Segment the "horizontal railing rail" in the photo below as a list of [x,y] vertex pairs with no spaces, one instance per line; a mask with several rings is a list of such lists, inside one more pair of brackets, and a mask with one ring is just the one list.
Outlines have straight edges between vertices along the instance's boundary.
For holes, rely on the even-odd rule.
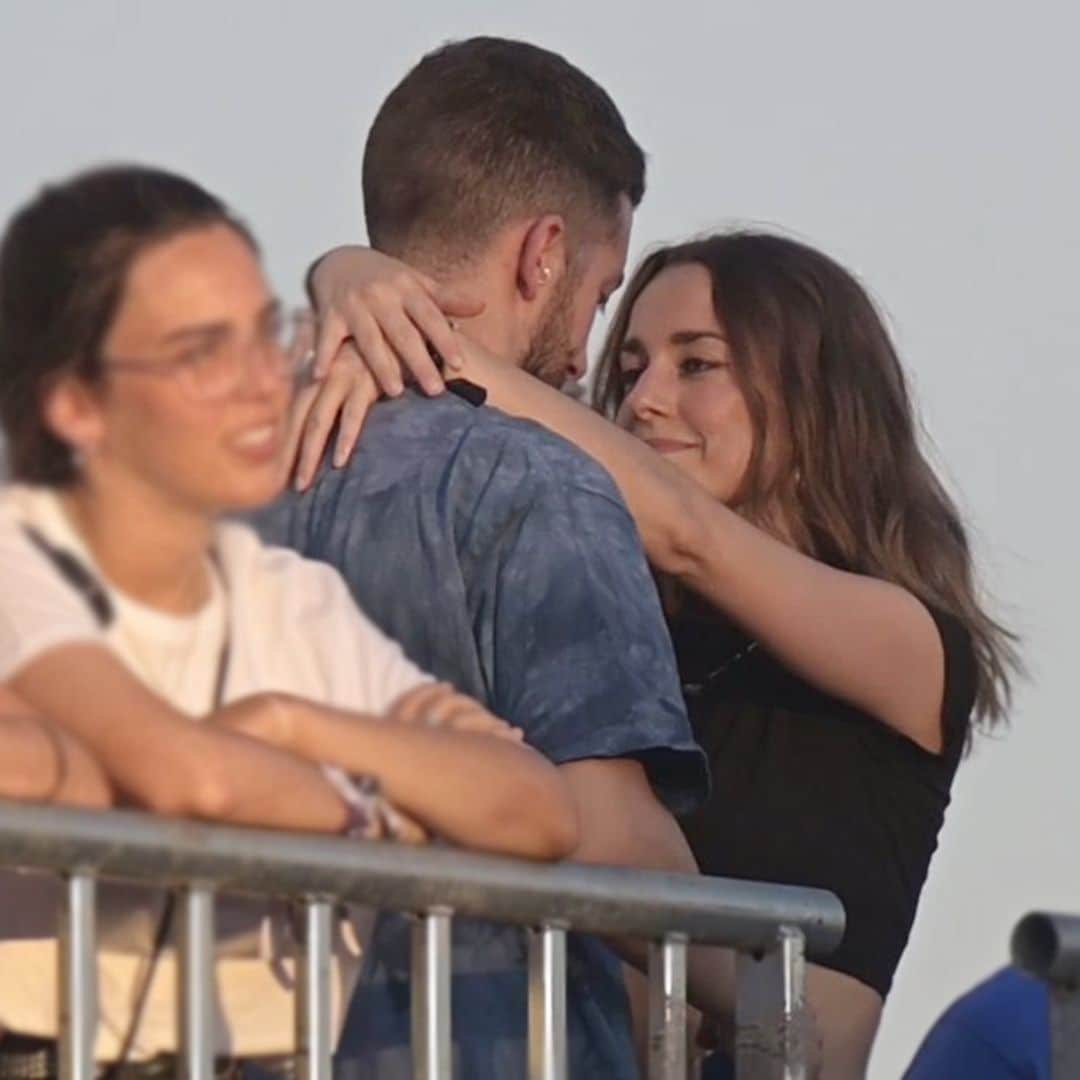
[[1045,981],[1080,987],[1080,916],[1056,913],[1034,912],[1023,917],[1015,928],[1012,937],[1012,950],[1014,961],[1018,966]]
[[1046,982],[1049,991],[1051,1044],[1051,1074],[1054,1080],[1065,1080],[1080,1076],[1080,916],[1062,913],[1032,912],[1022,918],[1014,928],[1011,944],[1014,965]]
[[218,893],[287,897],[306,901],[297,1006],[297,1044],[302,1076],[330,1076],[328,953],[333,902],[342,901],[419,915],[413,942],[413,1074],[431,1079],[450,1076],[450,927],[454,916],[474,916],[520,925],[530,930],[530,1076],[550,1080],[565,1077],[565,932],[569,930],[650,941],[651,1024],[651,1077],[684,1078],[687,942],[727,946],[737,950],[737,1065],[739,1077],[805,1077],[809,1050],[803,1004],[804,956],[825,956],[842,938],[845,913],[834,894],[815,889],[577,864],[538,864],[435,847],[415,847],[170,820],[127,811],[91,812],[0,802],[0,865],[55,872],[68,880],[66,907],[61,920],[61,1049],[63,1076],[90,1078],[95,1028],[94,884],[100,877],[181,889],[180,1038],[188,1077],[209,1076],[212,1065],[213,896]]

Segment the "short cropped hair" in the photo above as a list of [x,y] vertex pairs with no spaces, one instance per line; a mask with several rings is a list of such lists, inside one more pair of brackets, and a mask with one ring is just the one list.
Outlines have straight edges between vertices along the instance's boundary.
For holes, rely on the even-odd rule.
[[554,52],[521,42],[489,37],[478,37],[446,45],[426,55],[388,96],[375,119],[365,147],[363,186],[368,236],[374,247],[399,256],[406,253],[451,261],[469,260],[509,221],[537,213],[560,213],[576,226],[613,222],[620,195],[636,207],[645,191],[645,158],[608,93],[579,69]]
[[255,249],[255,240],[219,199],[186,178],[152,168],[122,165],[97,168],[44,188],[12,217],[0,242],[0,416],[13,478],[22,482],[62,487],[78,479],[69,448],[49,430],[44,417],[46,395],[59,378],[72,373],[92,384],[102,379],[100,350],[121,301],[129,272],[137,257],[152,246],[186,230],[222,224],[233,228]]

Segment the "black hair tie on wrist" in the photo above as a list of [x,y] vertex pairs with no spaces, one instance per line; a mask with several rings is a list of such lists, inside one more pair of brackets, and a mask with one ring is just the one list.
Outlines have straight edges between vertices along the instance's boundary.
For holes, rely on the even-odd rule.
[[457,378],[446,381],[446,389],[471,405],[477,407],[484,405],[487,397],[486,389],[464,378]]
[[[474,407],[478,407],[485,404],[487,397],[486,389],[464,378],[453,378],[445,381],[445,386],[448,391]],[[445,370],[445,362],[443,356],[428,342],[428,352],[441,375]]]

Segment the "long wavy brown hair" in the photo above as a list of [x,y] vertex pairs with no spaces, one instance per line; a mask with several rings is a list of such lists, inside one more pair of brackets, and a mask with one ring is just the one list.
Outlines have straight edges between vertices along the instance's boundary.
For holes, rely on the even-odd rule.
[[1004,719],[1009,704],[1011,677],[1020,670],[1016,637],[987,613],[977,587],[967,530],[955,503],[924,454],[906,377],[880,314],[860,282],[831,258],[801,243],[773,234],[738,230],[654,251],[636,270],[622,298],[604,346],[594,393],[596,407],[613,419],[628,391],[620,373],[619,356],[634,305],[646,286],[667,267],[697,263],[710,273],[716,315],[730,347],[736,376],[753,422],[754,445],[747,471],[731,504],[734,509],[766,530],[785,534],[804,553],[845,569],[895,583],[959,620],[970,633],[978,671],[974,721],[987,729]]

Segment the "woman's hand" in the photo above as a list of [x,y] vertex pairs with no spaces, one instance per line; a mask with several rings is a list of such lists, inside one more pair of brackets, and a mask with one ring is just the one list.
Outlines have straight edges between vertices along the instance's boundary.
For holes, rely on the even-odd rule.
[[293,486],[299,491],[306,490],[313,481],[323,459],[330,436],[336,425],[337,431],[332,461],[335,468],[343,468],[351,455],[369,410],[379,397],[379,389],[369,368],[351,340],[347,339],[340,348],[326,377],[301,388],[294,398],[284,452],[285,474],[292,477]]
[[498,718],[473,699],[456,691],[447,683],[438,682],[424,684],[409,691],[396,701],[387,714],[387,719],[400,723],[441,728],[476,734],[484,734],[517,742],[523,741],[523,731]]
[[395,397],[404,390],[403,367],[430,395],[440,393],[444,382],[429,352],[429,345],[452,367],[459,364],[457,339],[448,319],[474,317],[482,313],[485,303],[465,296],[397,260],[367,248],[353,246],[334,249],[317,262],[311,276],[311,290],[319,322],[313,371],[317,380],[326,376],[342,344],[351,337],[383,393]]
[[294,406],[287,460],[292,467],[294,487],[302,491],[310,485],[322,459],[332,430],[338,425],[332,464],[342,468],[351,454],[368,411],[380,394],[401,395],[407,378],[412,378],[431,396],[443,392],[444,380],[430,352],[433,348],[451,369],[460,366],[459,344],[449,318],[472,318],[482,311],[485,303],[466,297],[394,259],[364,247],[343,247],[326,254],[316,265],[311,276],[311,290],[318,320],[312,383],[299,392]]
[[[298,729],[303,720],[301,715],[305,709],[318,708],[303,700],[279,693],[263,693],[244,698],[217,711],[213,716],[214,724],[225,729],[271,745],[277,749],[293,753],[319,765],[326,764],[304,746]],[[393,806],[380,796],[376,796],[378,808],[370,839],[389,839],[415,845],[428,843],[430,839],[428,831],[412,818]]]
[[246,736],[287,752],[298,753],[297,724],[299,701],[287,694],[275,693],[258,693],[241,699],[215,711],[209,719],[214,725],[228,731]]

